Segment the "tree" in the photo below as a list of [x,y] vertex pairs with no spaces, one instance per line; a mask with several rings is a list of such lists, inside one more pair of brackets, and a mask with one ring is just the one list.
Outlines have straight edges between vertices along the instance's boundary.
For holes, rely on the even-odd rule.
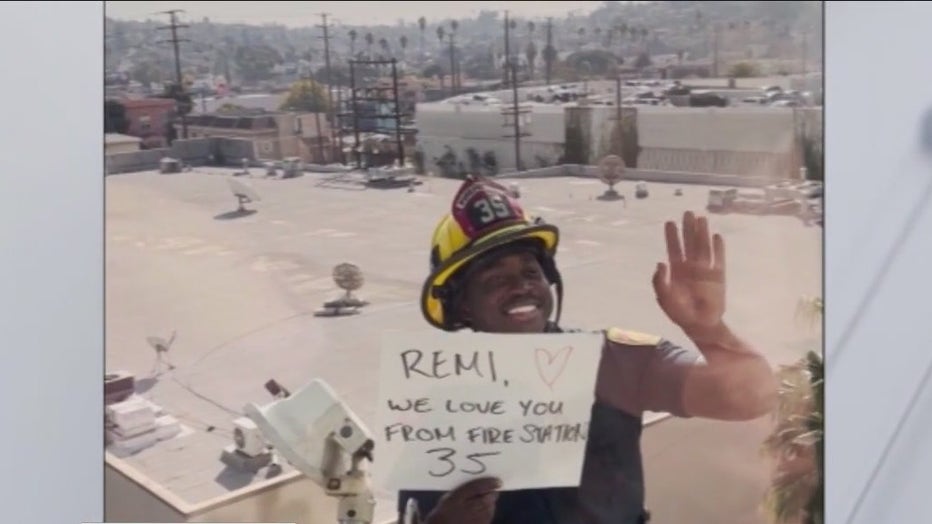
[[443,66],[437,63],[433,63],[425,68],[422,72],[422,77],[429,78],[442,77],[445,73]]
[[[776,426],[763,445],[763,451],[777,462],[771,485],[766,496],[765,505],[769,511],[772,522],[779,523],[822,524],[824,508],[824,477],[823,473],[824,441],[824,364],[820,351],[809,351],[805,356],[789,366],[782,367],[777,373],[781,385],[778,396],[779,402],[774,414]],[[814,328],[823,315],[823,302],[821,298],[801,298],[797,311],[797,320],[805,320]]]
[[439,42],[442,47],[444,37],[446,33],[444,27],[442,26],[438,26],[436,30],[436,34]]
[[[585,73],[595,75],[603,75],[614,76],[617,72],[618,59],[611,53],[603,50],[587,50],[573,53],[566,58],[567,66],[579,73]],[[584,63],[588,64],[588,71],[584,71],[586,67]]]
[[371,59],[372,53],[371,48],[375,41],[374,36],[371,32],[367,32],[364,38],[367,48],[367,54]]
[[125,106],[119,102],[114,100],[106,100],[104,106],[104,133],[114,133],[125,134],[129,126],[129,122],[126,116]]
[[399,43],[402,51],[402,59],[404,62],[406,53],[406,49],[409,43],[408,38],[406,35],[402,35],[399,39]]
[[348,33],[350,40],[350,55],[354,57],[356,53],[355,50],[355,44],[358,37],[358,33],[355,29],[351,29]]
[[558,54],[554,46],[549,44],[544,47],[542,54],[542,57],[545,63],[546,71],[548,75],[547,81],[549,82],[549,72],[553,70],[553,67],[556,62]]
[[529,41],[525,50],[526,58],[527,58],[530,78],[533,79],[534,75],[535,68],[535,64],[538,53],[537,47],[533,41]]
[[326,89],[316,82],[310,79],[305,79],[296,82],[292,85],[286,98],[280,106],[280,110],[314,113],[323,113],[328,112],[327,93]]
[[378,42],[381,49],[386,55],[390,54],[390,47],[387,39],[383,37],[384,38],[380,38]]
[[160,67],[155,62],[146,60],[137,63],[133,66],[130,72],[130,77],[143,85],[148,86],[153,83],[160,82],[163,77],[163,73]]
[[648,53],[644,52],[640,52],[637,57],[634,66],[638,69],[642,69],[647,67],[651,65],[652,63],[651,59]]
[[755,64],[748,62],[740,62],[732,65],[729,71],[729,76],[733,78],[747,78],[759,76],[759,72],[757,67]]
[[423,58],[424,48],[425,33],[427,24],[425,16],[418,17],[418,24],[420,35],[420,53]]
[[234,60],[240,72],[247,81],[252,81],[265,80],[271,78],[272,74],[272,69],[277,65],[283,62],[282,57],[276,49],[266,44],[260,44],[252,46],[241,46],[237,48]]
[[157,97],[160,98],[174,99],[176,103],[175,114],[182,117],[190,113],[193,108],[193,101],[189,93],[184,88],[184,86],[180,86],[176,83],[169,83],[171,84],[166,84],[164,92]]

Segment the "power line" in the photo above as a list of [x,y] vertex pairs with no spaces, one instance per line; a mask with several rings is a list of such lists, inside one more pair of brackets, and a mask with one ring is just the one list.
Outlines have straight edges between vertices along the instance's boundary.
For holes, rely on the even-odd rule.
[[[184,87],[181,68],[179,42],[190,42],[190,40],[184,39],[179,39],[177,31],[180,28],[188,28],[188,25],[178,23],[177,14],[185,10],[176,9],[161,12],[160,14],[167,14],[170,18],[170,25],[157,28],[160,30],[171,30],[171,39],[159,41],[161,43],[172,43],[175,63],[176,83],[176,94],[183,93]],[[179,111],[182,126],[183,138],[188,139],[188,131],[186,117],[183,111]]]

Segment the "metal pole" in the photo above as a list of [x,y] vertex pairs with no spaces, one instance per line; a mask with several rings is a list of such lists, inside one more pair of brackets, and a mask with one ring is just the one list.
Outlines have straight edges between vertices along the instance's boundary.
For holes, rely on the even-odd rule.
[[521,135],[519,115],[518,89],[517,72],[515,63],[509,60],[512,77],[512,88],[513,100],[515,144],[516,171],[523,171],[523,167],[521,159],[520,140]]
[[509,14],[506,10],[504,19],[505,39],[505,73],[504,77],[507,86],[508,79],[511,73],[510,68],[511,58],[510,49],[509,26]]
[[335,123],[333,101],[333,85],[331,69],[329,42],[329,35],[327,21],[327,14],[322,14],[322,25],[324,34],[323,38],[324,42],[325,64],[328,88],[328,119],[330,127],[331,153],[334,140],[333,139],[333,134]]
[[451,94],[455,96],[457,93],[456,71],[454,57],[454,34],[452,31],[449,35],[449,45],[450,63],[451,81],[450,79],[451,87]]
[[350,72],[352,104],[354,138],[354,144],[353,153],[355,156],[356,165],[357,169],[361,169],[361,157],[359,151],[360,143],[358,113],[358,106],[355,73],[355,68],[356,62],[351,60],[350,63]]
[[398,93],[398,89],[397,68],[396,70],[397,60],[392,57],[391,62],[392,73],[395,121],[398,156],[399,167],[403,167],[405,162],[404,150],[401,132],[401,113]]
[[624,162],[624,148],[623,150],[624,143],[623,139],[624,129],[622,99],[622,81],[620,76],[616,76],[616,116],[618,128],[618,139],[619,143],[618,147],[619,155]]

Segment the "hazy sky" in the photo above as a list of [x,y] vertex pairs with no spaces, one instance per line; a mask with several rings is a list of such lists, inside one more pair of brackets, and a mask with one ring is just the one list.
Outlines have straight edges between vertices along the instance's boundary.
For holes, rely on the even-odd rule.
[[484,1],[380,2],[358,1],[322,2],[296,1],[235,2],[177,1],[118,1],[105,3],[106,14],[110,17],[120,19],[144,20],[158,17],[152,13],[169,9],[185,9],[182,20],[198,21],[207,16],[212,22],[231,23],[250,23],[254,24],[277,23],[292,27],[313,25],[320,22],[319,12],[327,12],[339,23],[350,24],[393,25],[400,19],[414,23],[419,16],[425,16],[429,22],[438,19],[471,17],[481,10],[509,11],[519,17],[564,16],[571,12],[586,14],[602,3],[598,1],[504,1],[496,2]]

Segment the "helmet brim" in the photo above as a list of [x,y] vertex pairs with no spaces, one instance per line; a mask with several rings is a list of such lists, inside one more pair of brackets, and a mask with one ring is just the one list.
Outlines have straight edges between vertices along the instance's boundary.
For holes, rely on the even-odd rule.
[[547,256],[554,256],[559,242],[559,233],[557,228],[550,224],[542,224],[530,225],[521,224],[508,227],[487,235],[468,248],[457,253],[434,270],[427,279],[422,289],[421,304],[422,313],[425,318],[432,326],[442,329],[446,329],[446,320],[442,300],[434,295],[434,290],[441,288],[466,264],[487,252],[493,249],[524,239],[539,240]]

